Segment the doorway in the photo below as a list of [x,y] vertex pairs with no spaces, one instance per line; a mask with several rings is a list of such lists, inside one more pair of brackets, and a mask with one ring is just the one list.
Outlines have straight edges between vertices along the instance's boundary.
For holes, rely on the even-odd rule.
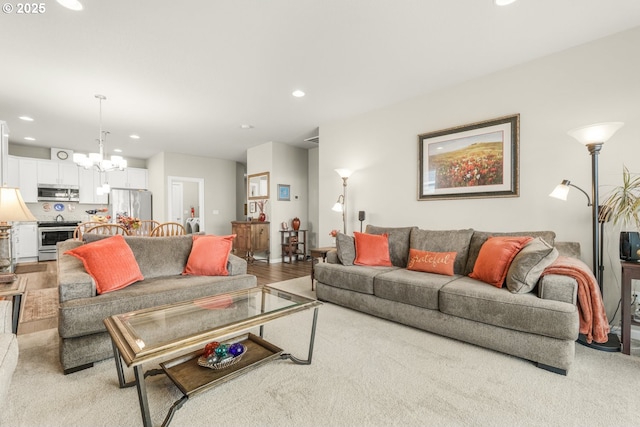
[[[186,220],[191,217],[191,208],[193,208],[194,214],[198,221],[200,233],[205,231],[205,219],[204,192],[204,178],[198,178],[169,176],[168,179],[168,213],[167,217],[171,221],[175,221],[180,223],[186,227]],[[185,192],[188,187],[190,200],[187,207],[187,214],[185,214]]]

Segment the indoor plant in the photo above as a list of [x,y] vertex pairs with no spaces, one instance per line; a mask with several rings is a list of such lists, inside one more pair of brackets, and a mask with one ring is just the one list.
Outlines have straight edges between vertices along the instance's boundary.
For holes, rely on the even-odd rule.
[[619,222],[635,227],[636,231],[640,231],[640,175],[630,173],[627,167],[623,165],[623,180],[622,185],[615,187],[609,194],[602,206],[602,212],[610,215],[616,225]]

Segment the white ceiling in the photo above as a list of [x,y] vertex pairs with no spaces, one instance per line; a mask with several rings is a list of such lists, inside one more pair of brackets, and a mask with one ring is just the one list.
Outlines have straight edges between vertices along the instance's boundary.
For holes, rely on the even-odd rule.
[[[0,118],[10,125],[10,143],[65,148],[81,152],[96,151],[98,132],[98,93],[107,97],[103,104],[103,129],[110,131],[106,149],[122,148],[124,156],[144,159],[163,151],[245,161],[248,148],[271,141],[311,147],[304,139],[314,135],[324,122],[346,118],[439,89],[640,25],[640,0],[521,0],[507,7],[496,7],[491,0],[197,0],[183,2],[162,0],[82,0],[84,11],[68,11],[52,0],[46,0],[46,12],[40,15],[1,14],[0,19]],[[294,89],[303,89],[308,96],[298,99],[290,95]],[[36,120],[30,124],[17,118],[27,114]],[[128,137],[132,132],[142,136],[137,143]],[[240,124],[250,124],[255,128],[242,131]],[[27,136],[36,138],[35,142],[24,141]]]

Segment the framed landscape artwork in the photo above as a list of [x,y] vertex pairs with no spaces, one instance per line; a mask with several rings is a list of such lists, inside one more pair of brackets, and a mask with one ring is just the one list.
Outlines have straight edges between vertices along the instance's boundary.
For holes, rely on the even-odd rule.
[[519,114],[509,116],[419,135],[419,165],[418,200],[433,200],[466,198],[519,197]]

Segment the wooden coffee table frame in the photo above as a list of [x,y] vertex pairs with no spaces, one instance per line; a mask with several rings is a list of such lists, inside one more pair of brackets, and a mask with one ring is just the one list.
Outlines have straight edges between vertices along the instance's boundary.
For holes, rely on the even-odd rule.
[[[192,304],[187,302],[113,316],[103,321],[111,337],[117,374],[120,388],[136,386],[144,427],[152,426],[145,381],[146,377],[165,373],[180,390],[183,396],[172,404],[161,426],[168,426],[175,412],[192,396],[228,381],[253,369],[267,362],[278,359],[289,359],[298,364],[311,364],[312,360],[318,312],[321,302],[294,295],[273,288],[263,287],[268,291],[276,291],[279,296],[300,298],[307,301],[302,304],[262,314],[200,334],[196,337],[175,340],[168,345],[153,351],[140,352],[132,348],[130,332],[123,323],[122,317],[137,313],[161,312],[182,305]],[[274,320],[314,308],[307,358],[300,359],[263,339],[264,325]],[[216,371],[197,366],[197,359],[202,352],[205,344],[212,341],[231,342],[242,342],[248,349],[246,354],[240,362],[223,370]],[[161,369],[143,370],[143,364],[188,351],[198,346],[197,350],[160,363]],[[135,380],[126,381],[122,361],[134,371]],[[259,336],[247,332],[248,330],[259,326]],[[232,296],[244,294],[248,291],[237,291],[226,295]]]

